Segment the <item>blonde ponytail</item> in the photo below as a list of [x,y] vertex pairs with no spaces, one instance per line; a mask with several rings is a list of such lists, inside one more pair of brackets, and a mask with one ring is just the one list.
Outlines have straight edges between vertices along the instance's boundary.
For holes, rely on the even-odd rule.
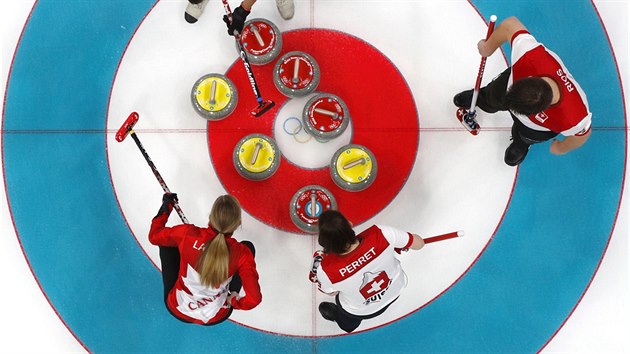
[[241,209],[237,199],[230,195],[225,195],[218,198],[213,205],[209,218],[209,226],[213,227],[218,233],[214,238],[206,242],[202,252],[197,261],[197,270],[200,274],[202,285],[217,288],[229,277],[228,271],[230,258],[228,246],[225,237],[226,234],[231,234],[241,223]]
[[210,286],[217,289],[228,277],[229,257],[229,250],[223,233],[219,233],[216,237],[206,243],[203,251],[198,260],[198,270],[201,276],[201,281],[204,286]]

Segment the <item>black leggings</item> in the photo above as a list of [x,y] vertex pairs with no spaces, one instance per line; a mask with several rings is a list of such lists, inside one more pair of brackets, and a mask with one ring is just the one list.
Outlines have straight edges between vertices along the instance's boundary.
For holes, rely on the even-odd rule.
[[339,301],[338,294],[335,298],[335,303],[336,301],[338,311],[337,312],[336,321],[339,327],[346,332],[349,333],[353,331],[361,324],[362,320],[367,319],[373,318],[381,314],[394,302],[399,298],[395,299],[386,306],[380,310],[372,314],[363,316],[354,315],[349,313],[343,309]]
[[[486,86],[480,89],[477,104],[479,108],[488,113],[494,113],[500,111],[509,111],[503,102],[508,88],[507,86],[511,71],[510,66],[507,69],[496,77]],[[530,145],[546,141],[551,139],[559,134],[551,131],[540,131],[529,128],[521,122],[510,112],[510,114],[513,120],[512,135],[514,142],[521,145]]]
[[[177,280],[179,275],[180,259],[180,255],[177,247],[165,247],[159,246],[159,252],[162,269],[163,291],[163,298],[166,305],[168,295],[173,288]],[[242,287],[242,281],[237,271],[233,276],[228,287],[230,292],[238,292]],[[255,257],[255,249],[253,244],[249,241],[242,241],[241,243],[248,247]],[[218,324],[226,320],[231,314],[233,309],[231,307],[228,315],[219,321],[206,325],[213,325]],[[186,322],[173,314],[167,306],[167,310],[175,317],[181,321]]]

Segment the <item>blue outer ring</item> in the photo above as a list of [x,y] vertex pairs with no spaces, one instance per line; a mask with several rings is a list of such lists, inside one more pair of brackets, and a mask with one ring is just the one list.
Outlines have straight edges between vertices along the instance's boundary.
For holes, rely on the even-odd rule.
[[[311,339],[271,335],[230,323],[211,328],[183,324],[171,318],[161,301],[161,278],[134,240],[117,205],[107,165],[104,129],[109,92],[120,57],[139,22],[154,4],[152,0],[97,0],[68,2],[44,1],[37,3],[18,47],[7,89],[3,127],[3,155],[8,198],[18,235],[32,268],[47,297],[74,334],[91,352],[292,352],[470,352],[533,352],[540,349],[563,323],[584,292],[601,259],[615,222],[625,169],[626,132],[621,129],[596,130],[586,146],[559,159],[545,152],[548,145],[535,147],[521,169],[511,204],[493,241],[471,270],[455,285],[425,308],[390,325],[351,336]],[[486,19],[494,12],[500,19],[515,14],[534,31],[537,38],[558,53],[588,94],[596,127],[625,127],[622,98],[616,69],[604,30],[590,1],[540,1],[531,2],[474,2]]]

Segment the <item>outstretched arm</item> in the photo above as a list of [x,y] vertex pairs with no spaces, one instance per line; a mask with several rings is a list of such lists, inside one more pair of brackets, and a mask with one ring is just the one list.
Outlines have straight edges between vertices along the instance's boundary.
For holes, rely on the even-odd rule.
[[591,130],[587,134],[583,135],[578,135],[566,137],[564,140],[560,140],[554,139],[551,144],[550,149],[550,153],[557,155],[563,155],[569,152],[582,146],[589,138],[591,134]]
[[513,16],[506,19],[502,22],[499,25],[493,32],[488,40],[483,39],[478,42],[478,49],[481,56],[488,57],[494,53],[501,45],[510,40],[515,33],[521,30],[527,30],[526,27],[515,17]]

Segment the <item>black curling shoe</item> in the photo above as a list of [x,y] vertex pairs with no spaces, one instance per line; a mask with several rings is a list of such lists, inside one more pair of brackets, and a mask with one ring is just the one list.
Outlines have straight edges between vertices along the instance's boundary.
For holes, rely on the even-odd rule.
[[468,91],[463,91],[454,96],[453,101],[455,106],[462,108],[470,108],[472,102],[473,90],[466,90]]
[[519,144],[512,142],[508,147],[505,152],[504,159],[505,163],[510,166],[516,166],[520,164],[525,158],[529,150],[529,145],[525,145]]
[[338,309],[338,308],[336,304],[328,302],[323,302],[321,303],[320,303],[318,308],[320,313],[323,317],[324,319],[335,322]]

